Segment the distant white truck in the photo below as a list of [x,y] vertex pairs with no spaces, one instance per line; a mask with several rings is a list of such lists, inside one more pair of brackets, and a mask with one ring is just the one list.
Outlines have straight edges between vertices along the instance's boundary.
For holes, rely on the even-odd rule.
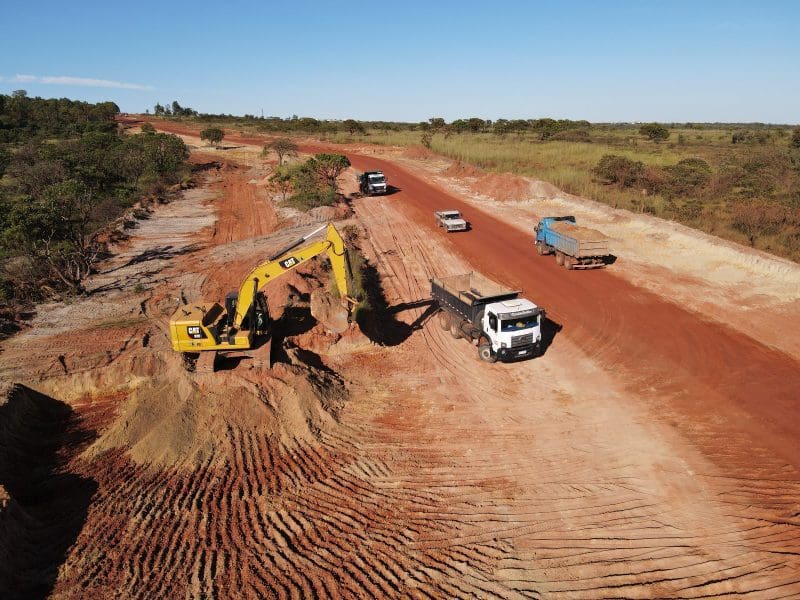
[[468,228],[468,224],[459,211],[455,210],[445,210],[441,211],[435,211],[434,215],[438,226],[444,228],[447,232],[458,231],[466,231]]

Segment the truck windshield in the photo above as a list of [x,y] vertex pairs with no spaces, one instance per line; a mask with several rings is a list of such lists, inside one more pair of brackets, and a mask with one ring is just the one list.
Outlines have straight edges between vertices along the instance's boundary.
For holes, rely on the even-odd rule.
[[538,325],[538,314],[514,319],[505,319],[501,321],[501,331],[506,332],[512,332],[519,331],[535,327]]
[[382,175],[370,175],[369,178],[370,183],[376,183],[380,184],[385,182],[385,177]]

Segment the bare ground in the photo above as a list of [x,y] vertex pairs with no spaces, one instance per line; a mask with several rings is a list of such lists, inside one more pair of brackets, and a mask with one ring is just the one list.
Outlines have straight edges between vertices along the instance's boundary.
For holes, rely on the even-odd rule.
[[[759,329],[781,329],[793,279],[773,281],[758,326],[729,326],[701,310],[705,303],[676,305],[672,291],[720,294],[721,281],[693,276],[662,262],[639,281],[634,260],[623,253],[614,273],[566,273],[506,237],[513,258],[498,269],[492,241],[500,227],[477,211],[481,209],[526,228],[541,205],[490,202],[455,188],[462,180],[410,165],[396,151],[386,167],[401,193],[352,201],[364,251],[379,275],[387,306],[379,339],[372,344],[327,338],[305,314],[304,294],[322,284],[317,268],[267,292],[292,324],[286,356],[267,377],[242,362],[211,376],[186,373],[167,343],[166,320],[181,296],[215,298],[236,285],[257,259],[330,215],[302,216],[276,210],[261,182],[268,169],[243,145],[239,162],[208,171],[205,185],[153,214],[91,283],[96,292],[69,305],[41,307],[34,328],[4,343],[0,366],[3,379],[31,386],[8,394],[0,410],[0,483],[13,482],[0,509],[0,550],[19,557],[0,570],[0,583],[20,596],[89,597],[375,597],[627,598],[736,596],[774,599],[800,595],[798,464],[796,451],[798,371],[789,343],[774,351],[756,337]],[[562,329],[550,327],[545,356],[525,363],[488,365],[478,361],[473,346],[451,338],[430,318],[428,278],[474,269],[508,284],[523,283],[529,296],[547,307]],[[455,238],[434,230],[427,202],[471,202],[476,231]],[[59,457],[39,478],[52,483],[45,504],[8,464],[48,454]],[[74,435],[50,437],[45,449],[20,442],[43,423]],[[742,400],[739,387],[745,377],[763,386],[765,411]],[[735,364],[742,357],[754,357],[757,368],[700,374],[696,366]],[[715,240],[691,237],[698,260],[717,252]],[[380,159],[369,147],[350,156],[359,169]],[[41,561],[26,540],[57,539]],[[639,219],[632,216],[626,230],[636,233]],[[52,505],[56,491],[72,500]],[[606,231],[602,218],[585,224]],[[682,331],[674,343],[670,320]],[[228,151],[206,152],[217,161]]]

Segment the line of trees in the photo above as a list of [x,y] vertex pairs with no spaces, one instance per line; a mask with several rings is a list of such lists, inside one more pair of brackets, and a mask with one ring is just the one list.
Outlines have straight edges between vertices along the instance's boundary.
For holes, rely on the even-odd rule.
[[182,107],[176,99],[170,104],[162,105],[158,102],[154,107],[154,115],[157,116],[168,117],[172,116],[177,117],[190,117],[199,115],[197,111],[188,107]]
[[[82,291],[82,281],[105,250],[97,238],[98,232],[144,195],[161,193],[184,176],[188,149],[178,136],[148,132],[135,135],[121,135],[108,104],[94,105],[62,99],[54,102],[17,94],[9,97],[0,95],[0,122],[9,142],[0,145],[0,161],[3,178],[0,184],[0,304],[15,305]],[[64,110],[61,114],[81,116],[75,122],[63,124],[44,108],[55,105]],[[104,120],[99,120],[97,114],[104,114]]]
[[69,137],[92,131],[103,132],[114,132],[117,127],[113,117],[120,112],[118,107],[113,101],[94,104],[62,98],[56,99],[30,98],[25,90],[18,90],[9,95],[0,95],[0,144],[10,144],[38,137]]

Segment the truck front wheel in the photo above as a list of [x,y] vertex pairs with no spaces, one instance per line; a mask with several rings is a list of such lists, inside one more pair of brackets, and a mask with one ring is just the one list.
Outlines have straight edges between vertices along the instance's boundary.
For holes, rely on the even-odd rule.
[[480,359],[486,362],[493,363],[497,361],[497,356],[493,353],[490,345],[486,344],[481,344],[478,348],[478,354]]

